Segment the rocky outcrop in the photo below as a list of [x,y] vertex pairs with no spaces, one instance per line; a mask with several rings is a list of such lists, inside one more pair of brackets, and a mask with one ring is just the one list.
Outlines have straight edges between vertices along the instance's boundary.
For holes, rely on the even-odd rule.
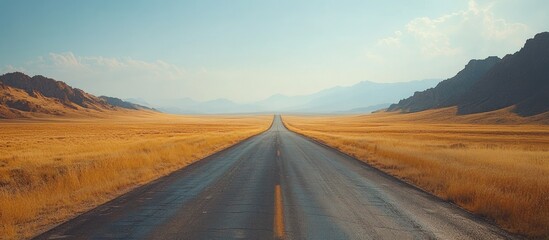
[[57,81],[40,75],[31,77],[19,72],[14,72],[0,76],[0,118],[15,118],[28,116],[28,113],[34,113],[50,115],[62,115],[69,112],[86,114],[92,112],[116,111],[123,108],[134,110],[153,110],[136,104],[125,102],[117,98],[105,97],[97,97],[82,90],[72,87],[61,81]]
[[125,101],[121,99],[113,97],[103,96],[98,97],[103,100],[109,104],[115,106],[127,109],[139,110],[143,110],[141,109],[156,111],[155,109],[144,106],[137,104]]
[[533,39],[529,39],[520,51],[506,56],[502,59],[493,56],[483,60],[472,60],[455,76],[440,83],[434,88],[419,92],[410,97],[390,106],[387,111],[416,112],[425,110],[456,106],[459,114],[469,114],[487,112],[505,108],[512,107],[514,112],[523,116],[531,116],[549,111],[549,33],[545,32],[536,35]]
[[521,50],[511,55],[507,55],[476,83],[471,90],[461,96],[459,100],[458,109],[458,114],[467,114],[491,111],[512,106],[515,106],[513,111],[523,116],[530,116],[549,111],[549,32],[544,32],[536,35],[533,39],[529,39]]
[[414,93],[414,95],[400,101],[396,104],[392,104],[388,109],[389,111],[417,112],[429,109],[442,108],[457,105],[459,100],[462,95],[471,90],[474,84],[495,65],[501,60],[497,57],[489,57],[482,60],[472,60],[466,65],[464,69],[459,72],[453,77],[440,82],[436,87],[428,89],[424,91]]
[[103,108],[112,108],[106,102],[98,98],[79,89],[71,87],[62,81],[58,81],[39,75],[31,77],[19,72],[13,72],[15,73],[10,73],[0,76],[0,80],[4,85],[23,90],[28,93],[30,97],[35,97],[39,94],[45,97],[56,99],[68,107],[73,108],[77,105],[84,108],[98,109]]

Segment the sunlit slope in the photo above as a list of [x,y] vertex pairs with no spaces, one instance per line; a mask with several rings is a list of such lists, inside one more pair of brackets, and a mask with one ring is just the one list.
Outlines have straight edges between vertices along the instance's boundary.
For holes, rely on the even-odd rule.
[[6,119],[25,118],[29,119],[36,118],[58,118],[62,117],[66,118],[85,117],[104,118],[114,115],[139,114],[142,112],[155,112],[155,110],[136,104],[123,101],[117,98],[103,96],[97,97],[82,90],[70,86],[63,82],[52,79],[39,75],[31,77],[19,72],[5,74],[0,76],[0,119]]
[[449,107],[447,108],[428,110],[414,113],[378,112],[374,114],[361,116],[361,118],[376,122],[390,121],[393,122],[406,122],[429,123],[451,123],[474,124],[494,124],[498,125],[521,124],[549,124],[549,112],[547,112],[531,116],[520,116],[516,113],[513,112],[513,107],[504,108],[499,110],[481,113],[462,115],[457,114],[457,107]]

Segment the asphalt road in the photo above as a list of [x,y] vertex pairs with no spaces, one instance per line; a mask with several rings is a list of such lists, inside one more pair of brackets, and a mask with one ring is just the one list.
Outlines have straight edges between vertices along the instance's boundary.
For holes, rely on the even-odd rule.
[[59,226],[37,237],[37,239],[231,239],[239,238],[252,239],[506,239],[511,237],[498,228],[450,204],[434,197],[345,155],[287,130],[283,125],[279,117],[275,117],[272,127],[265,132],[165,177],[139,188]]

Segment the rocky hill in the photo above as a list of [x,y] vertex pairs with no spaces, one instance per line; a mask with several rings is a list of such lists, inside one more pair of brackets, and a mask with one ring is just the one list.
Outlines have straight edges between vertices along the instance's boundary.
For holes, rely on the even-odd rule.
[[420,92],[416,92],[410,97],[402,100],[397,104],[393,104],[387,109],[390,111],[400,110],[406,112],[417,112],[429,109],[442,108],[457,105],[462,95],[471,90],[474,84],[496,64],[501,60],[497,57],[489,57],[482,60],[472,60],[466,65],[464,69],[459,72],[453,77],[441,82],[435,87]]
[[115,97],[103,96],[98,97],[103,100],[107,103],[111,105],[127,109],[140,110],[149,110],[156,111],[156,109],[144,106],[134,103],[126,101],[123,100]]
[[549,111],[549,33],[545,32],[536,35],[533,39],[529,39],[520,51],[506,56],[502,59],[493,56],[483,60],[473,60],[461,71],[455,76],[440,83],[434,88],[419,92],[410,97],[390,106],[387,111],[416,112],[431,109],[435,109],[456,106],[458,115],[487,112],[510,107],[514,112],[522,116],[531,116]]
[[14,118],[38,116],[49,116],[54,115],[58,116],[69,115],[85,115],[102,112],[117,111],[125,109],[137,110],[148,109],[139,105],[125,102],[113,101],[114,98],[102,97],[97,97],[82,90],[72,87],[61,81],[58,81],[39,75],[31,77],[19,72],[3,74],[0,78],[0,118]]

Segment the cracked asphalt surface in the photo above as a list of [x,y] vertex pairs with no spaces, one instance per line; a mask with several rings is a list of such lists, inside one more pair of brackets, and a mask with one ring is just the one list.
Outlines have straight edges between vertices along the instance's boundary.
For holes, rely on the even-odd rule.
[[273,124],[269,130],[198,162],[130,192],[73,219],[35,238],[38,239],[295,239],[509,239],[513,237],[495,226],[453,205],[437,198],[328,147],[324,146],[286,129],[279,116],[275,116]]

